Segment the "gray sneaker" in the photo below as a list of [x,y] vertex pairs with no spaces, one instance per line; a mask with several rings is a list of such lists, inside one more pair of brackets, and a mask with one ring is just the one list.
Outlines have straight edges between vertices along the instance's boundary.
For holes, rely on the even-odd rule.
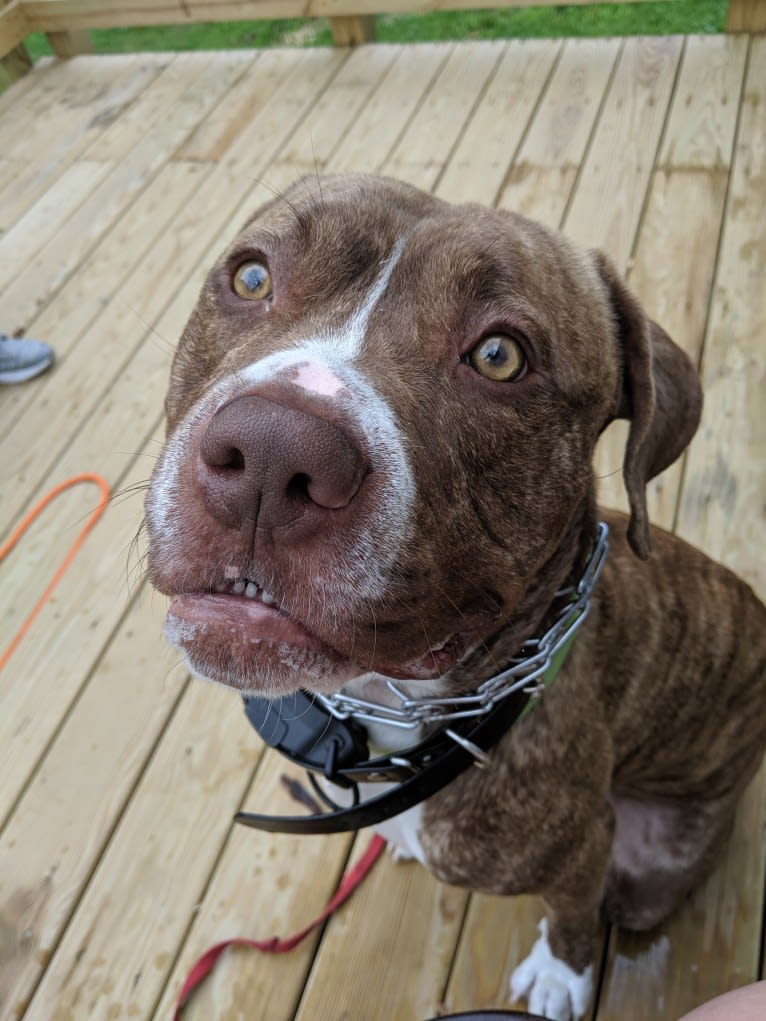
[[0,333],[0,383],[7,384],[23,382],[40,374],[50,367],[54,358],[54,352],[48,344],[27,338],[14,338]]

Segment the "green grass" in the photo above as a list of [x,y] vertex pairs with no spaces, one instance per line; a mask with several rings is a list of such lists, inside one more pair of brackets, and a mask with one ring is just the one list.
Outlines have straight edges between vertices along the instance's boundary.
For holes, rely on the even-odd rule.
[[[404,42],[434,40],[589,36],[720,32],[724,30],[728,0],[664,0],[631,4],[605,4],[477,11],[440,12],[423,15],[383,15],[376,18],[377,38],[383,42]],[[96,52],[111,53],[145,51],[247,48],[286,45],[331,45],[329,23],[324,19],[292,20],[252,21],[182,26],[93,30],[90,34]],[[33,59],[51,52],[44,35],[34,35],[27,38],[27,47]]]

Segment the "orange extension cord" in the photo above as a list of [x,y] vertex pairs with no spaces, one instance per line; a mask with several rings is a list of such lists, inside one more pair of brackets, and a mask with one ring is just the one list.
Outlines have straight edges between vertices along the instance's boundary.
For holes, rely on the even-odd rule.
[[28,513],[6,542],[0,548],[0,563],[6,557],[39,514],[62,492],[80,483],[95,483],[101,491],[101,499],[72,545],[41,596],[16,633],[7,647],[0,656],[0,671],[4,668],[13,653],[27,633],[82,546],[86,538],[106,508],[110,495],[109,485],[103,477],[95,473],[86,472],[77,475],[57,485],[43,497]]

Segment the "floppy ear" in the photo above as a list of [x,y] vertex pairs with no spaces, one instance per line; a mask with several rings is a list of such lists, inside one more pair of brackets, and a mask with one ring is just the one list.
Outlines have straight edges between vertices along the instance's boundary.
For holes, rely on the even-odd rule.
[[645,492],[646,483],[674,462],[693,437],[699,423],[702,405],[702,391],[697,373],[689,358],[658,325],[648,318],[637,300],[628,289],[607,257],[600,252],[595,252],[597,267],[607,287],[615,318],[619,359],[622,367],[621,382],[612,418],[629,418],[630,425],[623,469],[623,475],[631,512],[628,533],[629,544],[639,558],[646,559],[650,552],[650,534]]

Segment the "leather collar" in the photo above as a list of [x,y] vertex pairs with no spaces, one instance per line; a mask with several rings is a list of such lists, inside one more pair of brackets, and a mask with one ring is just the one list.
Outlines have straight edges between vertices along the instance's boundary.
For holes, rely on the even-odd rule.
[[[592,589],[597,581],[607,553],[608,527],[601,522],[593,552],[577,586],[558,595],[567,599],[553,626],[541,638],[525,643],[531,654],[515,658],[506,671],[482,683],[472,695],[455,698],[459,709],[443,713],[444,705],[423,700],[406,700],[405,709],[426,713],[440,710],[442,722],[421,742],[400,752],[370,758],[365,729],[359,719],[380,719],[368,713],[369,702],[359,702],[359,711],[345,703],[340,705],[301,690],[277,700],[252,696],[244,698],[247,717],[264,741],[307,770],[314,789],[331,810],[307,816],[277,816],[239,812],[234,821],[265,831],[308,834],[350,831],[380,823],[420,803],[440,791],[473,764],[483,768],[491,764],[490,750],[519,718],[530,710],[545,687],[552,683],[564,663],[579,627],[587,617]],[[352,792],[353,804],[350,808],[340,807],[315,783],[314,774]],[[358,785],[362,782],[395,784],[378,796],[360,803]],[[380,713],[391,713],[390,707],[378,706]]]
[[[588,614],[590,594],[602,568],[607,548],[607,527],[601,524],[597,545],[569,606],[544,638],[528,643],[538,650],[528,657],[515,660],[512,667],[479,687],[478,692],[502,678],[506,689],[494,693],[484,708],[461,717],[459,713],[450,714],[448,722],[437,727],[425,740],[401,752],[369,758],[366,730],[351,713],[340,714],[314,695],[301,691],[276,700],[252,696],[244,698],[247,718],[267,744],[307,770],[314,789],[331,810],[307,816],[278,816],[239,812],[234,821],[265,831],[307,834],[344,832],[375,825],[409,809],[440,791],[472,765],[487,767],[491,762],[489,751],[516,721],[533,707],[536,699],[555,678],[564,663],[578,629]],[[313,774],[320,774],[333,784],[351,790],[354,802],[350,808],[338,807],[317,784]],[[396,784],[378,796],[359,803],[358,783],[365,782]],[[557,637],[546,655],[545,669],[538,665],[548,637],[555,632]]]

